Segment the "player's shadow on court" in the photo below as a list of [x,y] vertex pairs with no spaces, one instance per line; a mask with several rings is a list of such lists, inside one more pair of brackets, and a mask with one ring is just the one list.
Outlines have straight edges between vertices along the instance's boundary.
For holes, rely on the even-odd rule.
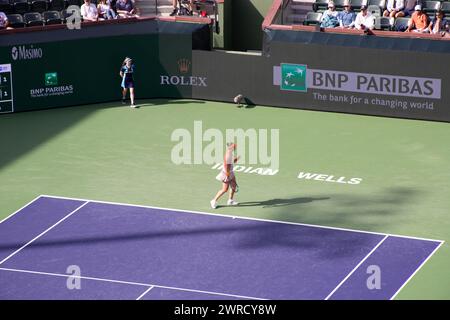
[[274,199],[262,201],[244,202],[239,203],[240,208],[241,207],[249,207],[260,206],[264,208],[282,207],[285,206],[300,204],[309,203],[314,201],[327,200],[331,198],[327,197],[315,198],[307,197],[295,197],[297,198],[281,199],[276,198]]

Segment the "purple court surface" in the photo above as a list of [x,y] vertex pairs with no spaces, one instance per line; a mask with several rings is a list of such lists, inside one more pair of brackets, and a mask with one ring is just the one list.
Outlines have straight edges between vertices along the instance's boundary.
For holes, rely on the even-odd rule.
[[0,223],[0,299],[168,299],[172,300],[245,299],[392,299],[439,247],[442,241],[300,224],[253,219],[186,211],[47,196],[40,196]]

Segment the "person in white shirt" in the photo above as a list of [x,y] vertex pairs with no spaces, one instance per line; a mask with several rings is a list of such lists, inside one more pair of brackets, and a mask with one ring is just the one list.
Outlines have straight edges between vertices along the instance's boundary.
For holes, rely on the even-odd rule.
[[362,30],[366,31],[370,29],[371,30],[373,30],[375,25],[375,19],[373,15],[369,12],[368,12],[366,4],[361,6],[361,10],[357,15],[355,21],[355,28],[358,30]]
[[400,17],[404,15],[403,10],[405,6],[405,4],[404,0],[388,0],[387,5],[387,7],[382,16],[389,17],[391,18],[389,20],[391,25],[393,25],[395,21],[395,18]]
[[82,5],[80,10],[82,16],[85,21],[97,21],[98,19],[98,11],[96,6],[88,0],[84,0],[84,4]]

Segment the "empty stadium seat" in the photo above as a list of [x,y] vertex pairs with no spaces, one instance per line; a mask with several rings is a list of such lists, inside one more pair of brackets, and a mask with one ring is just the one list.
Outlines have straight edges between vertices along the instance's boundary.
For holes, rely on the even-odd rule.
[[367,3],[368,6],[373,5],[375,5],[379,7],[382,13],[386,8],[386,2],[388,1],[384,0],[369,0]]
[[47,11],[43,13],[43,18],[45,25],[49,25],[60,24],[62,23],[61,15],[60,14],[58,11]]
[[0,0],[0,12],[3,12],[8,15],[13,13],[13,6],[10,2],[9,0]]
[[444,13],[446,18],[447,17],[450,17],[450,2],[442,2],[441,5],[441,9]]
[[17,14],[23,14],[30,11],[30,6],[27,0],[13,0],[13,2],[14,12]]
[[394,31],[402,31],[406,30],[408,26],[408,22],[410,19],[411,18],[402,17],[400,18],[396,18],[394,24],[394,28],[393,26]]
[[48,9],[52,11],[60,11],[64,9],[66,7],[65,0],[50,0],[49,4]]
[[24,21],[27,27],[38,26],[42,26],[44,23],[43,19],[41,14],[37,12],[28,12],[23,15],[24,19]]
[[344,1],[346,0],[335,0],[333,1],[336,7],[336,10],[341,11],[343,10]]
[[377,17],[381,17],[382,15],[382,13],[380,7],[376,5],[370,5],[368,6],[368,10],[373,16]]
[[9,26],[13,28],[20,28],[25,27],[25,24],[23,18],[21,14],[9,14],[11,15],[7,15],[9,23]]
[[66,4],[66,8],[67,7],[71,5],[81,6],[84,2],[85,1],[79,0],[65,0]]
[[48,4],[46,0],[34,0],[32,1],[31,2],[30,11],[42,13],[48,9]]
[[382,30],[387,31],[391,30],[391,26],[388,17],[381,17],[379,16],[375,18],[375,29],[378,30]]
[[360,12],[360,8],[363,3],[367,3],[367,0],[351,0],[351,5],[353,9],[353,11],[358,12]]
[[316,12],[308,12],[304,21],[304,25],[315,25],[319,24],[322,17],[322,13]]
[[315,0],[315,2],[313,4],[313,10],[316,12],[322,12],[326,10],[327,10],[329,0]]
[[434,14],[440,7],[440,1],[424,1],[422,6],[425,13],[428,14],[434,15]]

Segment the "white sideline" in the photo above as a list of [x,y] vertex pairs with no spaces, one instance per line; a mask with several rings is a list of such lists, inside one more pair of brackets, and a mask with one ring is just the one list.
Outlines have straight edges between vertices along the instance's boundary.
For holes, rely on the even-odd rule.
[[51,226],[34,238],[18,249],[5,258],[1,261],[0,260],[0,265],[2,264],[16,254],[33,242],[52,229],[68,218],[87,204],[90,202],[88,201],[87,201],[71,212],[65,216],[57,222]]
[[367,260],[370,256],[389,236],[387,235],[367,254],[362,260],[361,260],[345,278],[339,283],[325,299],[326,300],[327,300],[342,286],[345,282],[359,267],[362,263]]
[[[115,280],[100,278],[84,276],[77,276],[69,274],[63,274],[44,272],[27,270],[7,268],[0,267],[0,271],[6,271],[44,275],[62,277],[70,277],[88,280],[92,280],[108,282],[141,286],[149,287],[154,288],[158,288],[183,291],[201,293],[239,298],[257,300],[268,300],[265,299],[247,296],[230,294],[226,293],[222,293],[209,291],[204,291],[200,290],[183,288],[151,284],[142,283],[125,281],[119,280]],[[143,294],[138,298],[142,298]],[[145,293],[151,290],[148,289]]]
[[442,240],[430,239],[417,237],[383,233],[353,229],[325,226],[309,224],[292,222],[275,220],[263,219],[250,217],[234,216],[223,214],[218,214],[206,212],[186,210],[180,209],[161,207],[138,205],[124,203],[104,201],[66,197],[57,196],[49,195],[41,195],[41,197],[45,197],[65,200],[88,201],[94,203],[98,203],[116,205],[129,206],[134,207],[156,209],[161,210],[181,212],[215,216],[237,219],[258,221],[275,223],[284,224],[305,226],[309,227],[327,229],[360,233],[386,236],[398,237],[419,240],[438,242],[445,242]]

